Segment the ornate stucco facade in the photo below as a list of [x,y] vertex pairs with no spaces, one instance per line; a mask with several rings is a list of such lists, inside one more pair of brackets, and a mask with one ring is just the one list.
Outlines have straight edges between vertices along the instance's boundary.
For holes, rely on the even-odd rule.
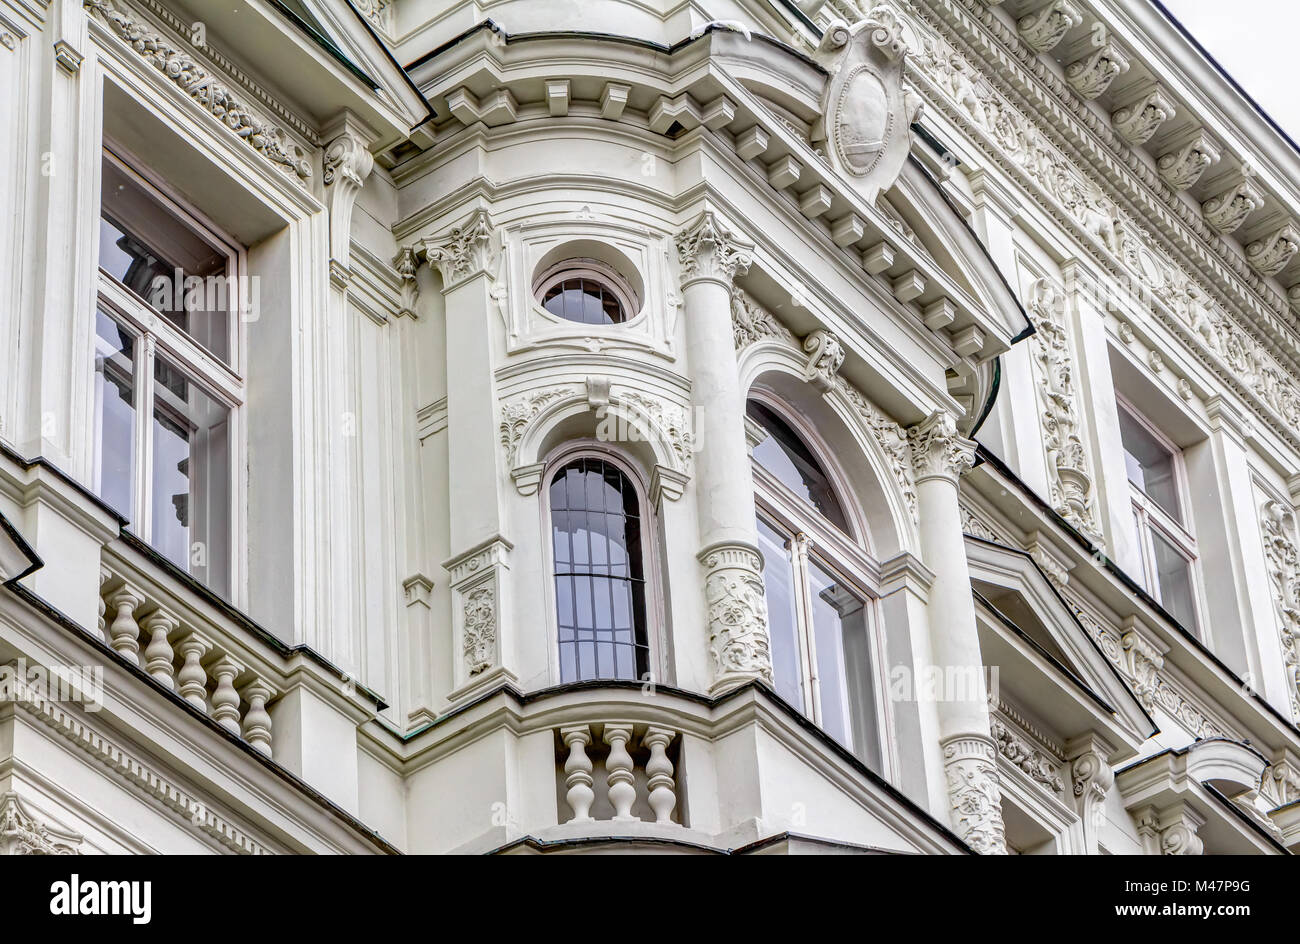
[[557,3],[517,0],[0,0],[0,442],[0,850],[19,853],[892,852],[939,854],[1283,854],[1300,845],[1300,155],[1156,6],[1118,0],[756,0]]

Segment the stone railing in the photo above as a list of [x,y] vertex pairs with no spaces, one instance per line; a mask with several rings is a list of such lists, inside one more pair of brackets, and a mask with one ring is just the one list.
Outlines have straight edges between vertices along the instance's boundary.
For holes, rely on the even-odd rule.
[[206,619],[201,625],[134,576],[122,565],[106,558],[100,569],[100,632],[105,642],[123,657],[144,669],[152,678],[210,716],[216,722],[269,757],[272,753],[273,733],[271,714],[266,709],[281,690],[267,679],[272,674],[241,657],[241,646]]
[[571,824],[601,821],[624,822],[651,822],[663,825],[680,825],[683,819],[679,808],[680,786],[675,778],[674,759],[679,742],[679,732],[664,726],[618,721],[560,725],[556,730],[556,760],[564,801],[559,812],[560,821]]

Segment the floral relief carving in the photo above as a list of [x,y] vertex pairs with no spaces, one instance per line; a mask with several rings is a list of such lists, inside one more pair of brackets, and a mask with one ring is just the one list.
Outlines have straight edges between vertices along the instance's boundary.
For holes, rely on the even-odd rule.
[[709,646],[716,678],[741,677],[760,677],[771,683],[772,673],[766,600],[759,559],[752,549],[738,546],[724,546],[710,549],[701,557],[707,572],[705,590],[709,628]]
[[633,406],[663,433],[671,447],[681,469],[689,473],[692,465],[695,448],[695,440],[686,411],[678,407],[666,404],[658,399],[635,391],[622,391],[615,399],[619,402]]
[[1261,509],[1261,528],[1265,549],[1267,569],[1272,586],[1279,623],[1279,630],[1285,669],[1287,673],[1293,718],[1300,719],[1300,654],[1297,649],[1300,632],[1300,556],[1294,536],[1295,514],[1278,501],[1268,500]]
[[40,821],[29,812],[22,800],[16,793],[6,792],[0,799],[0,855],[80,855],[81,835],[74,832],[56,829]]
[[1205,201],[1201,204],[1203,216],[1208,224],[1222,234],[1227,235],[1237,230],[1247,217],[1263,204],[1263,196],[1244,175],[1231,186]]
[[223,84],[188,55],[146,24],[119,10],[108,0],[84,0],[85,8],[98,14],[122,40],[191,98],[251,147],[300,181],[307,181],[312,175],[312,167],[305,151],[291,141],[283,130],[260,119]]
[[486,211],[481,208],[476,210],[466,222],[452,228],[449,234],[443,239],[426,240],[421,243],[421,249],[429,263],[438,267],[442,278],[444,290],[473,275],[488,271],[493,267],[496,255],[493,248],[493,227]]
[[844,348],[836,336],[830,332],[823,329],[817,329],[807,335],[802,344],[803,351],[809,355],[804,374],[805,379],[824,392],[834,388],[837,373],[845,358]]
[[575,391],[573,387],[556,387],[530,393],[515,399],[503,406],[500,427],[500,440],[506,454],[508,467],[513,467],[516,461],[519,443],[531,422],[544,407],[559,399],[574,395]]
[[1112,128],[1133,147],[1140,146],[1152,137],[1162,124],[1176,113],[1174,104],[1162,89],[1154,88],[1137,101],[1129,105],[1120,107],[1111,113]]
[[1036,782],[1058,793],[1063,791],[1064,783],[1045,753],[1031,746],[1027,741],[1016,734],[1003,722],[994,717],[990,723],[993,738],[1001,755]]
[[1082,439],[1076,404],[1073,359],[1064,323],[1064,297],[1045,280],[1041,280],[1032,287],[1029,312],[1036,331],[1030,340],[1037,380],[1036,386],[1047,455],[1052,505],[1074,528],[1094,541],[1101,540],[1094,506],[1092,477],[1089,460]]
[[480,586],[467,593],[464,598],[463,611],[463,632],[462,647],[467,673],[472,677],[488,669],[496,662],[497,646],[497,626],[495,592],[491,586]]
[[791,344],[796,343],[794,335],[773,315],[764,308],[756,303],[742,289],[736,288],[732,292],[732,303],[733,337],[735,348],[738,353],[753,343],[768,338],[783,340]]
[[919,482],[928,478],[940,477],[955,480],[974,465],[975,443],[960,436],[957,431],[955,420],[949,413],[938,411],[922,422],[908,428],[907,432],[911,448],[915,480]]
[[995,754],[993,744],[983,737],[962,736],[953,738],[943,745],[943,758],[953,826],[960,838],[976,852],[982,854],[1006,854],[1000,799],[1000,785],[995,764]]
[[754,246],[731,231],[709,209],[675,237],[682,284],[703,278],[711,278],[731,284],[737,276],[746,273],[751,265]]

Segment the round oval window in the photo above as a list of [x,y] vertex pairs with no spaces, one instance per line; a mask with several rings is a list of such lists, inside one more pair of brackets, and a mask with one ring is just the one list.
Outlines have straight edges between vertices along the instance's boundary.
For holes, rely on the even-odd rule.
[[565,320],[588,325],[608,325],[625,323],[635,312],[630,294],[611,273],[589,266],[570,266],[556,268],[542,281],[536,296],[543,308],[552,315]]

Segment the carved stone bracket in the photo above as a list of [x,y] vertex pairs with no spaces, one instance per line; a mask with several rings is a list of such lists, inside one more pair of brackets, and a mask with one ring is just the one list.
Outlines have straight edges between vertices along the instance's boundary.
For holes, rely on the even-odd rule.
[[834,388],[837,373],[845,358],[844,348],[836,336],[825,329],[817,329],[806,336],[801,346],[809,356],[804,375],[805,379],[824,393]]
[[375,137],[373,132],[349,112],[344,111],[326,127],[324,137],[327,142],[323,160],[323,181],[326,187],[326,198],[330,223],[330,259],[346,272],[350,264],[351,218],[356,198],[373,168],[374,160],[368,148]]
[[1135,147],[1142,145],[1152,137],[1163,123],[1176,115],[1176,109],[1172,100],[1162,88],[1155,86],[1147,90],[1137,99],[1112,111],[1111,116],[1112,127],[1126,142]]
[[1026,44],[1039,53],[1048,52],[1056,46],[1070,29],[1082,23],[1083,17],[1075,5],[1068,0],[1050,0],[1046,5],[1031,13],[1022,16],[1017,22],[1017,31]]
[[1093,99],[1102,94],[1115,78],[1129,69],[1130,62],[1126,54],[1113,43],[1108,41],[1089,53],[1071,63],[1066,67],[1065,76],[1067,83],[1084,99]]
[[1158,157],[1157,162],[1157,172],[1168,185],[1176,190],[1185,190],[1193,185],[1210,165],[1218,161],[1222,147],[1203,131],[1198,131]]
[[1251,242],[1246,247],[1246,260],[1260,275],[1271,276],[1278,274],[1288,263],[1300,247],[1300,232],[1294,224],[1288,221],[1285,225],[1261,238]]
[[1206,222],[1221,234],[1227,235],[1237,230],[1248,216],[1263,205],[1263,195],[1251,182],[1249,178],[1242,176],[1229,186],[1208,199],[1201,204],[1202,212]]

